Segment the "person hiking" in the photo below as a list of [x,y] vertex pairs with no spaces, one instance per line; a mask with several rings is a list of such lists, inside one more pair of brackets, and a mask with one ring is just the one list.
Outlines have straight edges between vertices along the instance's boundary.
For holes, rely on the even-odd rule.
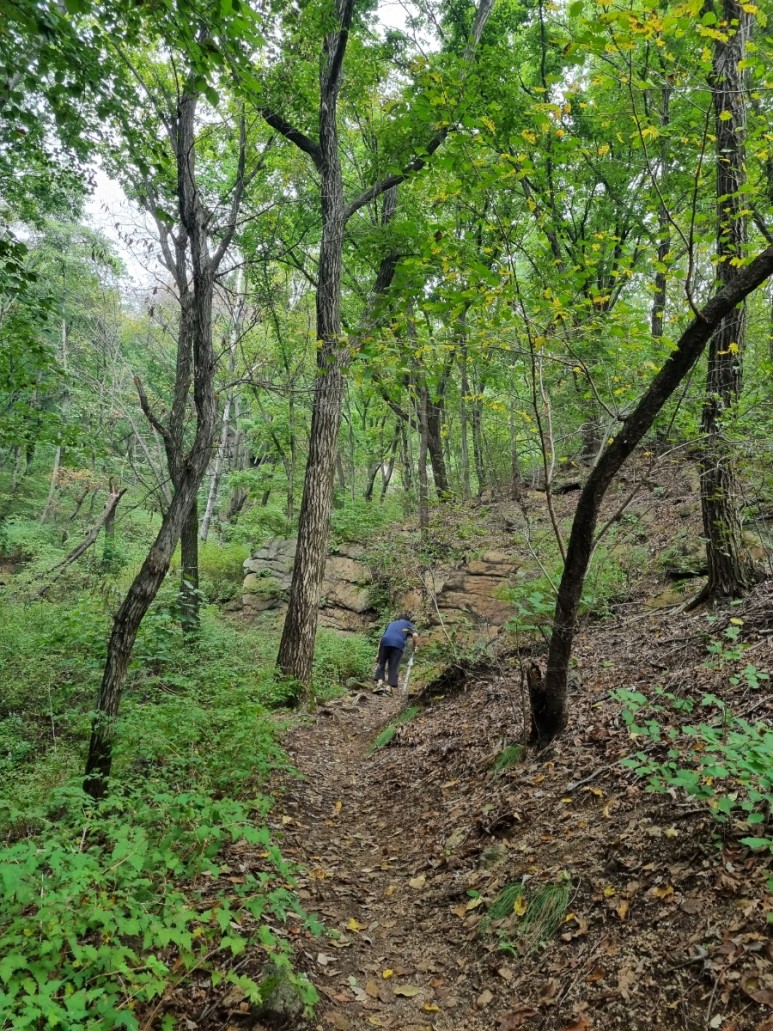
[[381,686],[386,676],[387,684],[387,692],[391,694],[391,689],[398,687],[398,672],[408,638],[412,638],[414,654],[417,648],[418,640],[418,634],[409,613],[401,613],[397,619],[389,623],[384,633],[380,639],[374,680]]

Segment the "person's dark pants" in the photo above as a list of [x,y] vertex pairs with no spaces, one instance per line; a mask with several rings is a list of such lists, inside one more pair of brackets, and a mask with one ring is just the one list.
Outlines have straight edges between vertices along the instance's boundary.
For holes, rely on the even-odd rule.
[[377,660],[377,666],[374,677],[377,682],[386,678],[389,686],[394,688],[398,686],[398,672],[403,653],[402,649],[390,646],[386,646],[380,642]]

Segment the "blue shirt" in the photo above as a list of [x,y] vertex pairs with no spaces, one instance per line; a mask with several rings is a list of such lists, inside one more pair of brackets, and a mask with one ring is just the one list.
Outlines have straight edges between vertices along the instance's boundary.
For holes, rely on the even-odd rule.
[[410,621],[404,619],[400,619],[390,623],[382,637],[382,644],[387,647],[392,647],[404,650],[407,638],[416,632],[415,628]]

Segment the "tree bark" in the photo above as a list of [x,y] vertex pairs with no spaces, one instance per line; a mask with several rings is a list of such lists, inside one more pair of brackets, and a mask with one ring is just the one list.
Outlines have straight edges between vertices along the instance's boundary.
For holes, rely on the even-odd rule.
[[773,273],[773,246],[769,246],[745,267],[709,301],[684,331],[676,347],[655,377],[634,411],[626,418],[620,432],[603,449],[581,492],[570,535],[563,572],[559,588],[540,711],[533,725],[532,742],[541,746],[549,742],[562,730],[565,723],[567,679],[580,598],[593,546],[593,537],[600,507],[607,489],[618,471],[649,429],[660,410],[695,364],[712,334],[726,315]]
[[[706,395],[702,412],[701,502],[708,568],[708,581],[692,605],[722,597],[738,597],[749,588],[753,580],[753,566],[744,550],[740,512],[737,461],[734,444],[724,433],[725,425],[737,404],[742,388],[742,358],[746,329],[746,306],[741,302],[722,322],[709,343]],[[723,0],[723,35],[714,45],[712,81],[717,155],[717,276],[721,285],[729,283],[736,272],[730,261],[744,258],[747,241],[746,199],[742,195],[745,178],[745,153],[744,138],[746,118],[743,75],[738,66],[745,56],[750,16],[736,0]]]
[[[337,27],[326,35],[320,80],[319,143],[300,133],[274,112],[263,111],[266,121],[312,158],[319,174],[322,224],[316,295],[318,354],[318,374],[313,405],[308,460],[299,520],[298,542],[286,616],[277,661],[279,669],[302,685],[310,685],[321,586],[324,573],[344,386],[344,372],[351,357],[346,342],[341,337],[340,304],[343,238],[346,221],[362,207],[391,190],[424,166],[426,156],[415,159],[398,175],[389,176],[346,204],[340,162],[337,116],[337,101],[355,0],[336,0]],[[465,62],[471,62],[493,4],[493,0],[480,0],[464,56]],[[451,129],[445,128],[435,135],[426,147],[427,157],[441,146]]]

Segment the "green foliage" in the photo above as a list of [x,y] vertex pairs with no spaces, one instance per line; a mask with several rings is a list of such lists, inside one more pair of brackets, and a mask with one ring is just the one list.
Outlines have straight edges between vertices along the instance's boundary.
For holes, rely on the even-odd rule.
[[398,715],[393,724],[388,725],[379,733],[368,751],[369,755],[382,748],[387,746],[392,740],[400,727],[414,719],[420,712],[420,706],[410,706]]
[[218,603],[229,601],[240,594],[244,576],[243,562],[245,558],[244,547],[239,543],[219,543],[209,540],[199,544],[200,588],[207,602]]
[[500,753],[495,760],[492,768],[494,773],[498,774],[502,773],[509,768],[522,762],[527,752],[527,750],[524,745],[517,744],[505,747]]
[[349,681],[366,682],[372,677],[374,662],[374,646],[363,634],[344,634],[328,630],[320,630],[317,635],[314,658],[313,673],[314,691],[317,698],[327,697],[339,690]]
[[546,883],[536,887],[518,882],[506,886],[491,904],[481,924],[481,933],[494,933],[498,940],[498,948],[512,955],[530,955],[553,937],[565,918],[571,894],[571,883],[567,874],[562,874],[558,881]]
[[[673,726],[674,714],[693,714],[696,705],[689,699],[679,698],[661,689],[655,689],[652,700],[640,692],[620,688],[614,695],[623,705],[623,718],[633,737],[644,737],[667,748],[665,757],[658,757],[641,750],[623,760],[623,765],[633,769],[646,780],[651,791],[663,792],[676,788],[706,804],[719,822],[733,821],[750,828],[765,822],[773,804],[773,730],[764,722],[753,724],[737,716],[714,694],[703,695],[699,709],[712,715],[714,720]],[[748,686],[769,678],[752,666],[747,666],[744,675]]]
[[352,542],[367,544],[385,533],[391,524],[401,522],[402,515],[396,503],[391,500],[384,504],[369,502],[360,497],[353,498],[349,495],[344,495],[335,504],[332,515],[331,536],[333,547]]
[[[266,707],[280,703],[282,692],[273,675],[275,641],[222,622],[209,608],[203,611],[200,638],[193,654],[161,598],[145,625],[118,729],[112,792],[104,806],[91,806],[73,775],[79,768],[104,650],[107,615],[96,599],[76,605],[37,605],[23,612],[11,604],[2,608],[0,658],[12,672],[13,690],[0,715],[0,768],[7,789],[0,803],[0,827],[6,842],[0,854],[0,1026],[82,1028],[140,1027],[134,1009],[158,998],[195,968],[222,979],[220,956],[257,948],[295,984],[308,1010],[316,1000],[312,986],[293,973],[291,952],[278,929],[290,914],[318,934],[320,925],[306,916],[292,890],[294,871],[283,859],[264,821],[271,802],[259,788],[273,770],[287,765]],[[228,875],[228,849],[238,841],[262,858],[235,882]],[[256,1004],[265,987],[243,975],[226,974]]]
[[[219,977],[215,954],[241,955],[249,944],[290,971],[290,948],[274,929],[292,913],[317,932],[320,927],[307,919],[291,889],[293,872],[271,840],[269,829],[255,820],[255,812],[266,814],[267,800],[259,796],[245,801],[217,798],[202,789],[176,790],[169,784],[136,782],[96,809],[87,806],[79,786],[68,786],[54,793],[40,837],[23,839],[0,850],[0,943],[0,1022],[20,1029],[44,1026],[64,1028],[139,1028],[134,1007],[161,997],[166,989],[195,968]],[[236,840],[249,844],[264,857],[260,871],[252,866],[235,885],[225,876],[229,870],[220,853]],[[238,982],[253,1002],[261,998],[259,985],[243,976]],[[304,996],[310,1006],[316,1000],[311,987],[304,983]]]

